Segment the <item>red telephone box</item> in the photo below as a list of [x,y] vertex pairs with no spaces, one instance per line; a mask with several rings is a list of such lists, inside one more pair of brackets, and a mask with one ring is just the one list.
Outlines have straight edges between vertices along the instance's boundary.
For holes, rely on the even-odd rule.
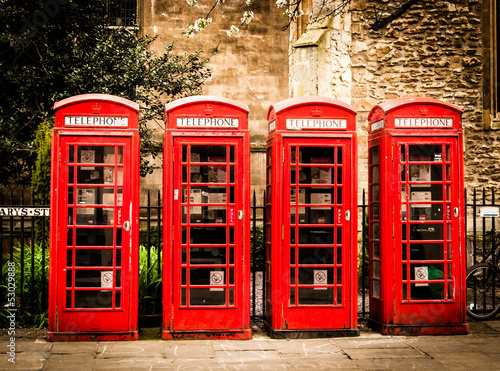
[[251,339],[250,318],[250,264],[250,145],[247,116],[248,107],[228,99],[210,96],[195,96],[177,100],[165,106],[166,130],[164,144],[164,214],[163,299],[164,307],[162,337],[166,339],[189,338],[218,338]]
[[49,284],[49,326],[47,337],[48,341],[67,340],[134,340],[138,338],[138,256],[139,196],[139,165],[138,104],[125,99],[103,94],[86,94],[65,99],[54,104],[56,119],[52,142],[50,263]]
[[356,112],[352,106],[337,100],[323,97],[299,97],[285,100],[271,106],[268,112],[269,132],[267,141],[266,212],[266,328],[272,337],[359,336],[357,325],[357,155]]
[[369,168],[370,320],[371,326],[384,334],[468,334],[465,304],[465,271],[463,141],[461,125],[461,108],[438,100],[417,97],[396,99],[373,107],[369,115],[369,143],[368,164]]

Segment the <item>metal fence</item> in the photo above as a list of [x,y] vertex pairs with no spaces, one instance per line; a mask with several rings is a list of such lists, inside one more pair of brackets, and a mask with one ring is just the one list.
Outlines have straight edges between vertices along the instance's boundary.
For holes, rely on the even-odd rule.
[[[0,236],[2,255],[2,272],[7,261],[15,261],[18,267],[20,282],[18,297],[18,307],[20,311],[26,310],[35,315],[47,310],[48,288],[48,231],[49,209],[48,204],[34,205],[31,197],[27,197],[24,192],[0,194]],[[255,321],[263,320],[265,312],[265,276],[264,272],[265,252],[265,230],[262,226],[266,211],[264,205],[258,205],[256,195],[254,192],[251,205],[252,220],[251,257],[251,318]],[[161,277],[162,233],[162,202],[159,190],[155,196],[148,192],[146,205],[140,206],[140,238],[141,250],[144,255],[140,267],[149,271],[151,266],[158,262],[154,268],[156,277]],[[496,227],[496,218],[492,216],[482,217],[482,209],[499,207],[500,203],[496,198],[498,194],[493,190],[478,190],[474,189],[469,202],[466,202],[466,219],[468,266],[473,264],[476,254],[484,243],[486,234]],[[367,316],[369,311],[368,298],[367,200],[363,189],[362,202],[358,207],[359,212],[358,279],[358,312],[360,317]],[[4,284],[5,276],[0,274],[0,284]],[[161,303],[161,296],[156,299]],[[261,200],[266,200],[264,194]],[[145,315],[149,313],[139,313]]]

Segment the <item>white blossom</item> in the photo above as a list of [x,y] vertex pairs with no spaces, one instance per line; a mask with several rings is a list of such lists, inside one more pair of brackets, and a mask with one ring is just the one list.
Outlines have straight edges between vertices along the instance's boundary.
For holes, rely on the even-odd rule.
[[232,25],[230,29],[231,30],[226,31],[226,32],[228,36],[232,36],[239,32],[239,28],[233,25]]
[[217,4],[224,4],[225,2],[225,0],[217,0]]
[[254,17],[254,13],[251,11],[245,11],[242,18],[241,17],[241,22],[244,23],[248,24]]
[[248,6],[252,5],[253,1],[254,0],[246,0],[246,5]]
[[187,0],[185,1],[189,4],[187,5],[194,6],[197,4],[197,0]]
[[285,0],[277,0],[276,2],[276,6],[279,8],[281,8],[287,6],[287,1]]

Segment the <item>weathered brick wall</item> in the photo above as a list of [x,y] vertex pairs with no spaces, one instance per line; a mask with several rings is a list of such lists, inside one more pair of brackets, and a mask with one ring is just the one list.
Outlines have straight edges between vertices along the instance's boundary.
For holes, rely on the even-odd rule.
[[[466,186],[500,186],[500,133],[484,129],[482,119],[482,54],[481,1],[475,0],[436,1],[424,0],[412,7],[407,13],[379,31],[373,31],[368,28],[377,20],[395,12],[407,0],[389,1],[373,1],[355,0],[352,5],[351,17],[352,21],[351,33],[352,39],[351,57],[353,81],[351,93],[351,102],[358,111],[358,123],[367,131],[366,118],[372,105],[391,99],[406,96],[425,96],[443,100],[463,108],[463,125],[465,138]],[[366,149],[359,151],[366,156]]]

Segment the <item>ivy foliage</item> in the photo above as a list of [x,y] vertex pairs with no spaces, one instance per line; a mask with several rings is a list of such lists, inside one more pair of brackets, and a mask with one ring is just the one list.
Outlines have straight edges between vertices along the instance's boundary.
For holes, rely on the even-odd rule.
[[106,2],[58,0],[10,0],[0,2],[0,83],[0,157],[6,166],[0,167],[0,185],[29,185],[36,154],[34,144],[37,128],[44,122],[53,124],[54,120],[53,104],[57,101],[75,95],[87,93],[105,93],[127,98],[140,104],[141,164],[141,176],[152,171],[152,162],[162,146],[154,140],[154,129],[163,127],[163,104],[175,99],[200,93],[201,86],[211,73],[207,65],[209,57],[205,58],[201,50],[192,54],[176,53],[173,44],[168,44],[160,54],[151,49],[154,37],[140,34],[138,28],[110,27],[104,11],[95,4],[112,4],[112,0]]

